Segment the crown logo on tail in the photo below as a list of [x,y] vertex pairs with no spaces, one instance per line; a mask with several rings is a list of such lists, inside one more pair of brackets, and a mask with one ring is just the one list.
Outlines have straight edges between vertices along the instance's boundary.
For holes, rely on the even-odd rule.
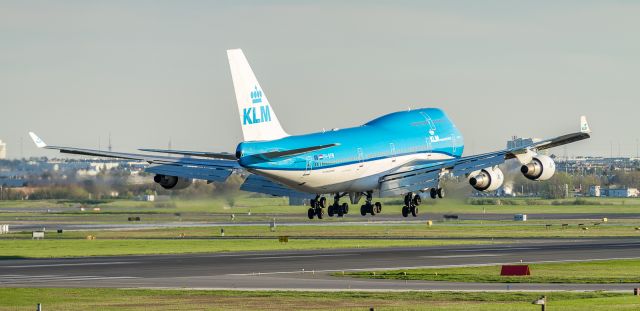
[[262,101],[262,91],[257,88],[257,86],[254,86],[254,89],[250,94],[252,101],[253,104],[261,103]]

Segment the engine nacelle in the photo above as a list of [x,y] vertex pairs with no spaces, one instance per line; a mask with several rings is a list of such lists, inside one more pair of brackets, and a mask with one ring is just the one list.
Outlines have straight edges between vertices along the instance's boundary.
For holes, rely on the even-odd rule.
[[470,176],[469,181],[470,185],[475,189],[479,191],[492,191],[496,190],[502,186],[504,181],[504,174],[499,168],[495,167],[489,167],[491,168],[486,168],[479,171],[472,172],[469,176]]
[[179,190],[187,187],[192,184],[192,180],[179,177],[158,174],[154,176],[154,181],[165,189]]
[[549,156],[543,155],[538,155],[533,158],[531,162],[521,167],[521,171],[523,175],[527,178],[531,180],[542,181],[550,179],[555,173],[556,167],[555,162]]

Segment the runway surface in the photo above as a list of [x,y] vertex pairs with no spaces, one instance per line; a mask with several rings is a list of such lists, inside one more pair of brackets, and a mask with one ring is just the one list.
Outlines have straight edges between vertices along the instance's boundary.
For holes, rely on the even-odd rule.
[[640,284],[495,284],[373,280],[329,276],[333,272],[377,269],[518,263],[578,261],[623,258],[640,258],[640,239],[580,239],[555,241],[526,241],[480,246],[462,246],[403,248],[357,249],[303,251],[227,253],[207,254],[103,257],[59,259],[10,259],[0,260],[0,287],[121,287],[174,288],[314,290],[483,290],[528,290],[537,291],[560,290],[593,290],[628,291]]

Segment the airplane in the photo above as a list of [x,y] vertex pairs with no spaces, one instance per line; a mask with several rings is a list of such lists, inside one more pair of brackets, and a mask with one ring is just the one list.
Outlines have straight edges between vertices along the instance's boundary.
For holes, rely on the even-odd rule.
[[[63,153],[143,161],[150,164],[146,171],[155,174],[154,181],[164,188],[179,190],[187,187],[196,179],[211,182],[223,182],[233,173],[241,172],[248,175],[239,189],[272,195],[309,199],[308,218],[322,219],[326,211],[329,216],[343,216],[349,212],[349,203],[339,203],[347,195],[351,204],[356,205],[364,197],[365,202],[360,208],[361,216],[378,214],[383,210],[380,202],[373,202],[375,193],[378,197],[402,196],[405,200],[401,215],[417,217],[422,198],[444,198],[445,192],[440,185],[445,176],[465,176],[472,187],[479,191],[495,191],[503,185],[504,175],[499,165],[510,159],[515,159],[521,163],[521,173],[530,180],[542,181],[550,179],[556,173],[553,159],[539,151],[590,138],[591,130],[584,115],[580,119],[580,131],[519,146],[471,156],[463,156],[464,144],[462,134],[443,110],[436,108],[425,108],[394,112],[377,118],[359,126],[300,135],[288,135],[281,126],[277,116],[241,49],[233,49],[227,51],[244,140],[238,144],[235,153],[152,149],[138,149],[146,153],[125,153],[48,145],[33,132],[29,133],[37,147],[58,150]],[[178,155],[182,157],[155,155],[159,153]],[[326,197],[334,200],[329,205]]]

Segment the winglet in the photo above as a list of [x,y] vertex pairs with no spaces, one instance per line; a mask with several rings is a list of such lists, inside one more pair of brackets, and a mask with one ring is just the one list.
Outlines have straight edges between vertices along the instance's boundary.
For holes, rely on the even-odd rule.
[[34,133],[33,132],[29,132],[29,134],[32,139],[38,148],[43,148],[47,146],[47,144],[40,138]]
[[581,116],[580,121],[580,132],[585,133],[591,133],[591,130],[588,124],[586,116]]

